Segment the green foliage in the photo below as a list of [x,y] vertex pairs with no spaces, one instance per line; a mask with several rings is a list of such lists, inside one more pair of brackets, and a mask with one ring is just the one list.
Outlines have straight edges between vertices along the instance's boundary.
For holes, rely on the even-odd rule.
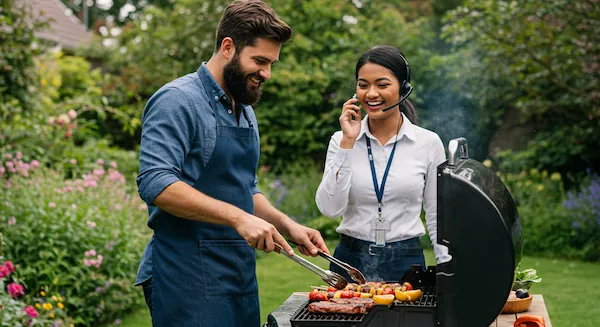
[[140,291],[133,286],[134,278],[141,254],[149,236],[143,222],[147,219],[146,207],[135,193],[126,187],[125,177],[115,168],[116,164],[100,162],[80,178],[69,179],[61,172],[44,168],[33,169],[37,166],[34,162],[25,163],[15,158],[6,162],[4,166],[20,167],[15,171],[0,178],[0,231],[6,239],[5,256],[14,259],[22,267],[20,274],[24,285],[33,294],[43,291],[49,294],[61,294],[64,298],[65,311],[77,325],[88,326],[111,321],[141,303]]
[[529,157],[531,166],[552,169],[583,171],[585,167],[600,162],[600,152],[594,151],[600,144],[600,95],[598,91],[600,84],[600,15],[597,3],[590,1],[575,2],[564,0],[520,2],[512,1],[485,1],[469,0],[448,15],[444,35],[458,47],[468,47],[474,51],[475,62],[480,63],[478,69],[466,74],[481,76],[478,83],[473,83],[466,89],[479,99],[503,112],[512,108],[518,109],[523,123],[536,124],[540,132],[530,152],[535,154]]
[[533,168],[528,171],[522,171],[518,173],[498,173],[516,202],[521,219],[524,237],[524,254],[532,255],[560,256],[575,259],[591,261],[598,261],[600,257],[600,243],[597,236],[600,231],[600,220],[597,209],[600,197],[600,183],[598,179],[590,179],[582,185],[582,191],[578,194],[565,192],[561,174],[557,172],[551,173]]
[[293,163],[289,165],[283,173],[275,173],[271,171],[269,166],[264,166],[259,169],[259,187],[261,190],[274,206],[298,222],[303,223],[307,221],[321,216],[315,201],[315,194],[322,177],[322,170],[315,164],[309,161],[301,163]]
[[[31,7],[26,2],[11,0],[5,0],[0,3],[0,49],[0,120],[8,120],[13,113],[20,112],[20,108],[29,106],[35,100],[35,87],[37,83],[34,58],[40,49],[34,33],[46,24],[33,18],[30,14]],[[36,43],[37,49],[33,48]]]
[[[414,60],[417,73],[420,65],[430,54],[428,41],[435,36],[429,22],[411,17],[408,23],[402,15],[402,9],[411,9],[410,5],[361,0],[361,8],[346,0],[321,0],[299,1],[275,0],[268,2],[293,29],[292,40],[283,46],[280,60],[273,68],[272,79],[264,85],[262,100],[256,107],[261,130],[262,164],[271,166],[275,172],[283,171],[288,163],[308,159],[322,160],[330,137],[339,127],[338,118],[341,106],[355,91],[355,64],[361,53],[377,44],[390,44],[398,46]],[[223,9],[229,0],[202,1],[198,0],[177,1],[172,11],[147,7],[119,37],[119,50],[114,52],[109,67],[115,77],[109,87],[115,96],[108,98],[112,106],[119,107],[124,104],[139,110],[148,97],[166,82],[197,69],[201,62],[209,59],[214,49],[214,32]],[[412,85],[426,80],[418,75]]]

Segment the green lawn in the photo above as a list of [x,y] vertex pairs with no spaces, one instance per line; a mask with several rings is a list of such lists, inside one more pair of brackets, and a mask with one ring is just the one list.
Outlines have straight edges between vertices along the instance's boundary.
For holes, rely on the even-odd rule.
[[[543,278],[543,282],[532,287],[532,293],[543,294],[553,327],[597,327],[600,316],[600,264],[584,263],[550,259],[525,257],[522,261],[521,267],[526,268],[531,267],[537,269],[539,275]],[[261,321],[265,322],[268,314],[280,305],[293,291],[309,291],[311,285],[323,285],[324,283],[315,275],[280,255],[274,253],[262,256],[257,262],[257,273],[258,277],[261,307]],[[123,319],[120,327],[151,327],[148,311],[145,309]],[[311,261],[323,267],[328,267],[328,262],[321,258],[311,258]],[[432,252],[426,251],[426,260],[429,265],[434,262]],[[333,251],[334,245],[329,246]]]

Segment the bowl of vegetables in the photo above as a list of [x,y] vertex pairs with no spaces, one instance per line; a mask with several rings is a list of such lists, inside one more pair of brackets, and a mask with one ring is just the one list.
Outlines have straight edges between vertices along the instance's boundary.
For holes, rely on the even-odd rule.
[[515,279],[512,286],[512,290],[515,291],[521,289],[525,290],[529,290],[534,283],[538,283],[543,280],[537,275],[537,271],[534,269],[526,269],[521,271],[517,270],[515,272]]
[[510,314],[519,313],[527,311],[531,305],[533,297],[527,290],[519,289],[515,291],[511,291],[507,300],[501,312],[501,313]]

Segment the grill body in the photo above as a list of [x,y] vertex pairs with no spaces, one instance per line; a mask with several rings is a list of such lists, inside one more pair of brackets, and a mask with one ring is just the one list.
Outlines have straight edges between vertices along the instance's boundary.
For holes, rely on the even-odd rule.
[[[414,303],[394,302],[391,307],[377,305],[364,315],[314,314],[307,311],[308,302],[305,298],[295,299],[293,304],[284,304],[281,311],[276,310],[269,317],[266,327],[351,327],[488,327],[501,311],[510,291],[514,278],[514,271],[521,259],[523,238],[521,222],[515,202],[507,189],[495,172],[477,161],[468,158],[468,149],[464,138],[451,140],[449,148],[450,159],[437,168],[438,225],[438,243],[448,247],[452,260],[424,270],[420,267],[414,267],[398,280],[402,282],[407,281],[417,288],[425,290],[422,299]],[[461,153],[455,158],[458,149]]]

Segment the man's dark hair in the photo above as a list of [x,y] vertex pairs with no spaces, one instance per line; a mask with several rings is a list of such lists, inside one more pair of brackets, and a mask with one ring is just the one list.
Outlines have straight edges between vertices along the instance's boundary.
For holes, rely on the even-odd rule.
[[218,52],[224,38],[231,37],[238,53],[246,46],[250,46],[254,45],[257,38],[264,38],[272,40],[282,44],[286,42],[290,39],[292,30],[276,13],[276,12],[261,0],[236,0],[229,4],[225,10],[219,22],[216,34],[216,43],[215,52]]

